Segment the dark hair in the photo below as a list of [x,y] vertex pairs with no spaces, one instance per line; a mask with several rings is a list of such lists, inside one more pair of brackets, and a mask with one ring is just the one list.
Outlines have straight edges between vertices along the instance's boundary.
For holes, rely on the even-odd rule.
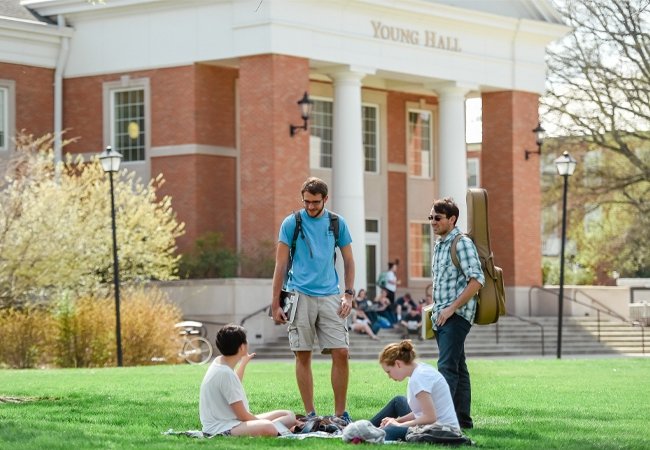
[[459,213],[458,207],[451,197],[446,197],[445,198],[434,201],[433,208],[436,213],[444,214],[448,218],[455,217],[456,219],[455,223],[458,221]]
[[220,329],[217,333],[215,342],[217,348],[222,355],[227,356],[231,356],[237,354],[241,345],[247,343],[246,331],[242,326],[234,324],[227,324]]
[[397,343],[391,343],[384,347],[379,357],[379,362],[390,366],[394,366],[397,360],[403,361],[407,364],[412,363],[416,357],[415,349],[410,338]]
[[302,196],[306,191],[313,195],[321,194],[323,198],[327,197],[328,193],[328,187],[326,183],[322,180],[316,177],[309,177],[303,184],[301,191]]

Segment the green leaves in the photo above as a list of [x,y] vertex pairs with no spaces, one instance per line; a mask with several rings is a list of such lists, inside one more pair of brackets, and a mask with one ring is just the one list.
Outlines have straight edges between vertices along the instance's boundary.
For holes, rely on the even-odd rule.
[[[53,138],[49,136],[37,139],[22,135],[17,138],[17,149],[4,168],[4,182],[0,187],[0,306],[46,297],[53,293],[70,292],[78,294],[102,292],[113,278],[111,221],[109,180],[96,159],[89,162],[69,155],[64,163],[55,164],[51,150]],[[178,258],[175,254],[175,239],[183,233],[184,225],[178,222],[172,209],[170,197],[156,198],[156,190],[163,180],[159,177],[145,184],[135,178],[134,174],[124,170],[114,176],[117,239],[121,281],[125,283],[154,279],[163,280],[176,278]]]

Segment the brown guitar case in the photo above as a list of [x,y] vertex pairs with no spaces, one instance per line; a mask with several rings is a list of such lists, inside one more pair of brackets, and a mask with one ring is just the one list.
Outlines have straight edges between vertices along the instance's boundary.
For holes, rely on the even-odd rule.
[[[467,234],[475,244],[485,278],[485,285],[479,290],[477,311],[475,316],[474,323],[481,325],[489,324],[497,322],[499,317],[507,312],[505,305],[506,300],[502,269],[494,265],[494,259],[490,244],[490,239],[488,217],[488,197],[486,189],[476,188],[468,189],[466,198],[468,227]],[[457,237],[452,244],[452,260],[456,267],[460,267],[456,252]]]

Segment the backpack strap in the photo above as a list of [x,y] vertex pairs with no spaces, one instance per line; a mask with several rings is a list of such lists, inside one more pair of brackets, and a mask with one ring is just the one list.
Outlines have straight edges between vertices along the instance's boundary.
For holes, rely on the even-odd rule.
[[293,213],[295,220],[295,226],[293,235],[290,247],[290,263],[289,267],[290,269],[295,252],[297,239],[299,234],[302,233],[302,225],[301,227],[302,221],[300,211],[294,211]]
[[332,231],[335,238],[335,247],[339,247],[339,219],[338,215],[330,211],[329,210],[329,215],[330,221],[329,230]]
[[[294,231],[290,247],[289,260],[287,267],[287,279],[291,269],[294,256],[295,256],[296,244],[299,234],[304,239],[304,233],[302,229],[302,224],[301,211],[299,210],[293,212],[296,225]],[[332,212],[329,212],[329,229],[333,234],[335,238],[334,254],[333,257],[336,263],[336,248],[339,244],[339,216]],[[311,254],[311,248],[309,248],[310,252]]]
[[335,243],[333,251],[333,256],[334,264],[336,264],[336,249],[339,245],[339,216],[329,210],[329,214],[330,222],[329,229],[333,234],[335,239]]
[[[283,285],[283,289],[285,289],[289,278],[290,278],[290,273],[292,266],[294,255],[295,257],[296,244],[299,234],[302,234],[302,221],[300,211],[294,211],[293,213],[295,220],[295,226],[293,235],[290,247],[289,256],[286,272],[284,279]],[[303,236],[304,239],[304,233]]]
[[462,232],[461,234],[460,232],[457,236],[455,236],[451,244],[451,248],[450,250],[452,262],[457,269],[461,269],[462,271],[460,264],[457,253],[457,248],[458,242],[463,236]]

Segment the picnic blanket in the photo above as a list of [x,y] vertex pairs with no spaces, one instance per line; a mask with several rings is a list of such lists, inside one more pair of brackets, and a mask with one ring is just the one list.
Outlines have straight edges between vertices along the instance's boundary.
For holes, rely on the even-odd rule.
[[[294,434],[295,433],[282,434],[277,437],[284,438],[301,440],[307,438],[342,438],[342,433],[334,434],[321,431],[315,431],[306,433]],[[164,435],[183,436],[192,438],[203,439],[209,439],[217,437],[224,437],[220,435],[208,435],[199,430],[176,431],[170,428],[170,429],[160,434]]]

